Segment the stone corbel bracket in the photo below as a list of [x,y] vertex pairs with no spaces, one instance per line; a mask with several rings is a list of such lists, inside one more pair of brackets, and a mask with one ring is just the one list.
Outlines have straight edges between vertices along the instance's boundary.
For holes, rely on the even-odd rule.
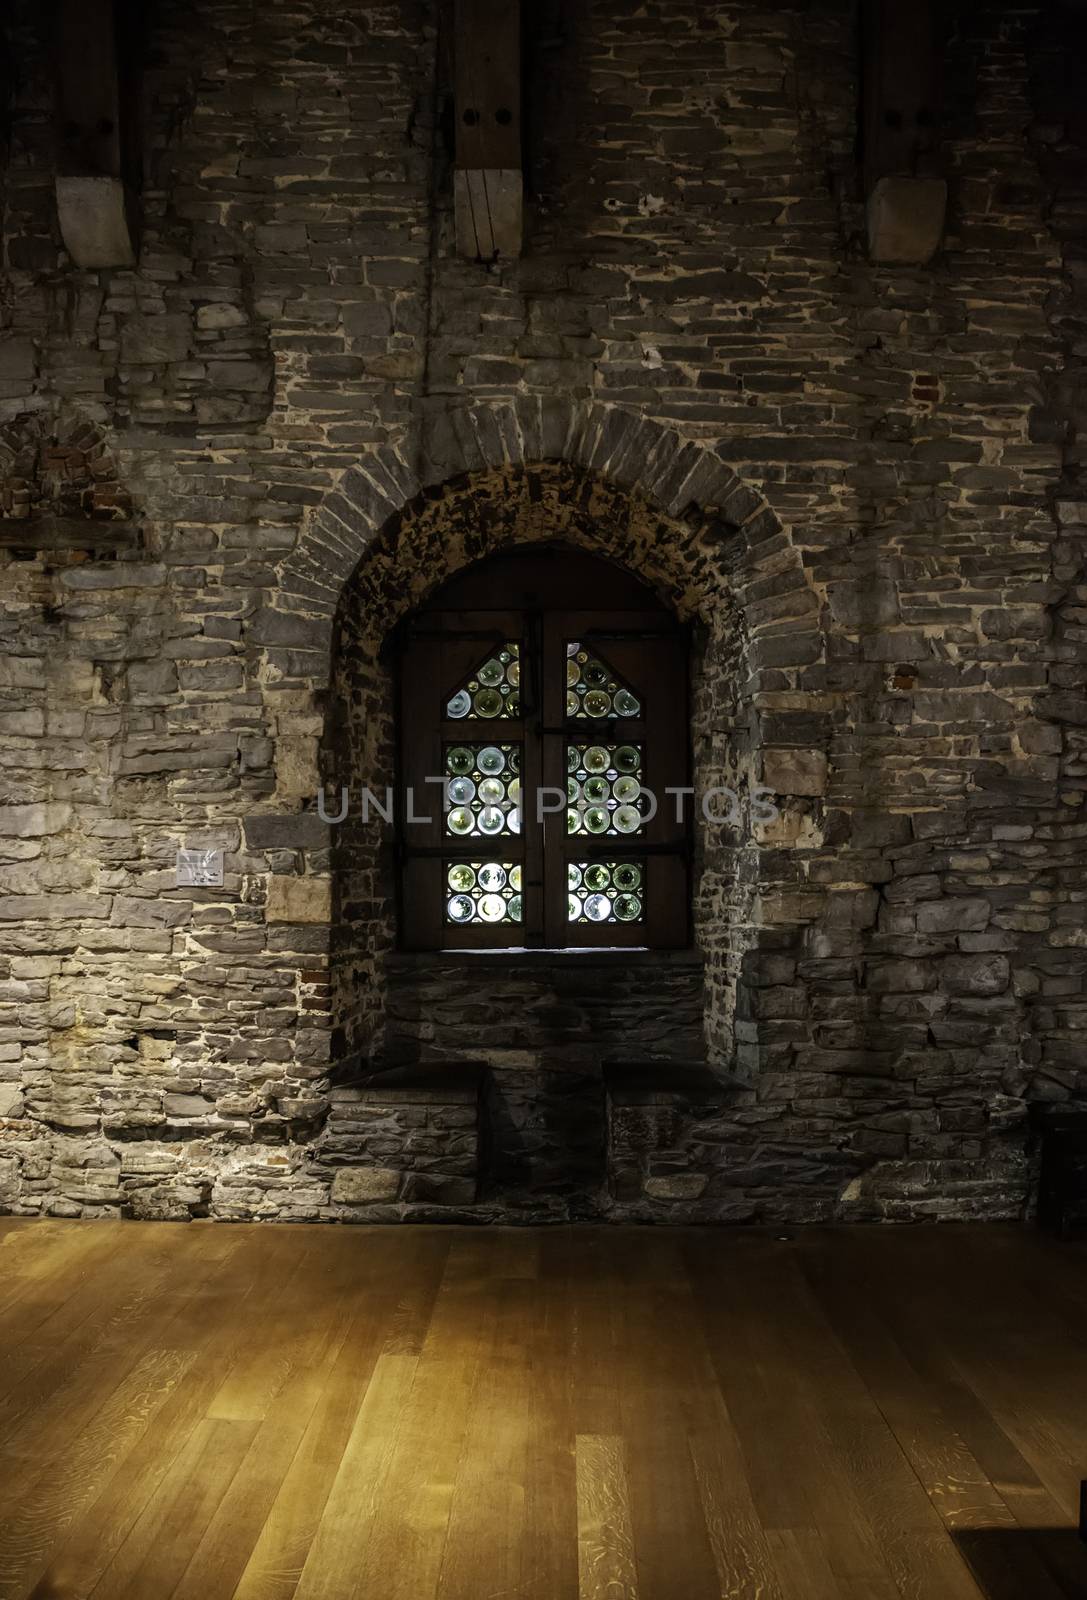
[[456,0],[454,50],[455,92],[456,165],[454,173],[454,204],[457,253],[469,259],[486,261],[516,257],[521,253],[523,224],[523,174],[521,140],[520,37],[520,7],[509,0]]
[[135,208],[120,178],[97,175],[57,176],[55,182],[58,221],[65,247],[78,267],[89,269],[132,267],[136,264]]
[[944,179],[893,175],[878,179],[868,198],[867,207],[868,246],[870,259],[881,264],[926,264],[938,251],[942,242],[946,216],[948,187]]
[[137,258],[135,175],[138,171],[134,82],[139,13],[125,0],[61,0],[58,18],[57,65],[58,160],[55,187],[59,226],[65,246],[77,266],[89,269],[133,267]]
[[942,244],[949,191],[938,165],[941,41],[935,0],[867,0],[863,10],[863,143],[864,189],[867,200],[867,236],[869,259],[880,264],[923,265],[931,260]]

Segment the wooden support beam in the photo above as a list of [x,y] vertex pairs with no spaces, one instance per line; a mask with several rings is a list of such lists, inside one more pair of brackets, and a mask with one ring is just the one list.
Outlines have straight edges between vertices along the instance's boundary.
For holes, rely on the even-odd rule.
[[523,188],[522,169],[520,0],[456,0],[454,51],[456,158],[454,179],[457,252],[472,259],[492,260],[497,256],[514,257],[520,253],[522,238]]
[[132,76],[128,64],[136,16],[131,6],[120,7],[114,0],[60,0],[58,22],[58,99],[59,139],[56,187],[59,222],[65,245],[78,266],[90,268],[133,266],[136,259],[134,182],[137,166],[135,147],[136,119],[129,112]]
[[946,209],[947,184],[938,169],[942,43],[935,0],[866,0],[863,16],[863,175],[868,208],[869,253],[873,261],[921,265],[933,256],[941,243]]

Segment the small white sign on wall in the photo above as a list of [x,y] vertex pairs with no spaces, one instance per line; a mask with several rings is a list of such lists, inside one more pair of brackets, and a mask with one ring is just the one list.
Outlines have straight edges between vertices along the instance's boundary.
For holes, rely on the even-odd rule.
[[177,853],[176,866],[176,887],[219,887],[223,885],[223,849],[204,849],[180,848]]

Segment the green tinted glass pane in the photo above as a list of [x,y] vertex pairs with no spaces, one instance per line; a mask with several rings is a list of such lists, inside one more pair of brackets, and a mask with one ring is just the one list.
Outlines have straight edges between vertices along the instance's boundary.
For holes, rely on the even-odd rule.
[[448,924],[460,926],[519,923],[522,919],[522,869],[518,863],[489,861],[447,863],[445,883],[445,919]]
[[641,699],[588,647],[575,640],[567,644],[566,675],[566,713],[569,718],[592,720],[641,717],[642,711]]
[[649,801],[643,791],[642,746],[632,744],[572,744],[567,745],[568,794],[567,833],[614,837],[636,835],[643,828]]
[[520,716],[519,684],[520,680],[519,644],[509,640],[501,649],[487,656],[466,682],[445,701],[444,716],[449,719],[465,721],[516,718]]
[[568,865],[568,923],[585,925],[639,923],[645,921],[645,887],[643,867],[637,862],[573,862]]
[[465,744],[447,746],[445,752],[445,834],[459,838],[492,838],[520,834],[521,828],[520,746],[505,744]]

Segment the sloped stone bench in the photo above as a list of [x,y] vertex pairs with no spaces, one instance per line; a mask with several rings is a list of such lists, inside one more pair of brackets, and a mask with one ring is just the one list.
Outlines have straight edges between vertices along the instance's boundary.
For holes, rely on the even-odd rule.
[[706,1195],[712,1176],[697,1136],[700,1127],[724,1116],[737,1084],[702,1063],[606,1063],[604,1071],[608,1195],[618,1204],[694,1205]]
[[473,1205],[477,1197],[480,1157],[480,1102],[484,1071],[480,1064],[459,1062],[395,1068],[331,1090],[329,1116],[316,1151],[320,1165],[334,1167],[329,1198],[334,1211],[346,1220],[368,1207],[395,1207],[400,1215],[403,1207],[461,1207]]

